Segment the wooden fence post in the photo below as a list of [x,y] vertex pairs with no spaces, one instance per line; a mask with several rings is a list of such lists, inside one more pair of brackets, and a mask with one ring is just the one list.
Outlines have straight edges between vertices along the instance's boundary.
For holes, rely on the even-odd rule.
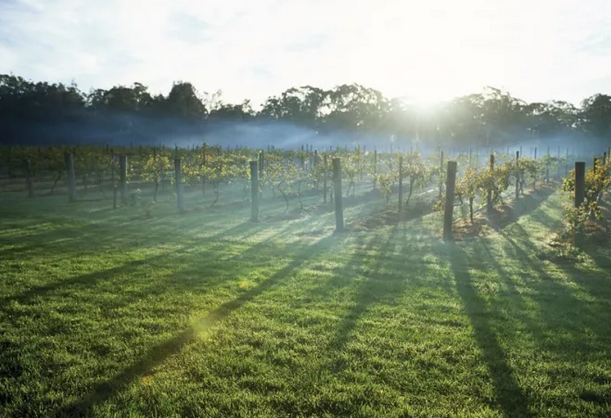
[[175,171],[175,179],[176,189],[177,205],[179,212],[184,212],[185,208],[184,207],[183,184],[182,183],[182,172],[181,159],[176,157],[174,161]]
[[584,203],[585,197],[585,162],[575,162],[575,207],[579,207]]
[[558,180],[561,180],[561,176],[560,159],[560,147],[558,147],[557,150],[557,176],[556,176]]
[[515,198],[516,202],[517,202],[519,198],[520,182],[520,178],[519,159],[520,155],[519,151],[516,151],[516,170],[515,175],[516,179],[515,190]]
[[111,184],[114,186],[112,187],[116,186],[115,179],[115,160],[114,149],[110,149],[111,163]]
[[120,155],[119,158],[120,182],[120,196],[122,204],[127,204],[127,155]]
[[[492,190],[490,185],[488,186],[487,195],[487,210],[489,214],[492,210]],[[489,172],[492,174],[494,170],[495,159],[494,154],[490,154],[489,163]]]
[[251,222],[258,222],[259,218],[259,192],[258,167],[259,163],[256,161],[250,161],[251,187]]
[[333,168],[334,193],[335,197],[335,210],[336,228],[336,232],[342,232],[344,228],[342,192],[341,165],[341,158],[333,158],[332,162]]
[[401,221],[402,219],[402,210],[403,188],[403,156],[399,156],[399,167],[398,171],[399,173],[398,188],[399,186],[398,193],[398,220]]
[[324,166],[323,173],[323,202],[327,204],[327,187],[328,167],[328,154],[325,153],[323,157],[323,162]]
[[446,186],[446,194],[444,216],[444,220],[443,237],[444,241],[452,241],[452,236],[453,210],[454,206],[454,199],[457,165],[457,161],[448,161],[447,165]]
[[67,182],[68,190],[69,202],[76,202],[76,181],[74,163],[73,154],[69,152],[65,152],[65,162],[67,173]]

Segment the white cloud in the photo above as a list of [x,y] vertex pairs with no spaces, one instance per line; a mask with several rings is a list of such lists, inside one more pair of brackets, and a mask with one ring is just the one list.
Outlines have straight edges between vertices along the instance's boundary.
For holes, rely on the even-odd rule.
[[337,84],[355,82],[381,89],[386,95],[437,99],[477,91],[486,84],[502,87],[527,100],[567,99],[574,102],[609,85],[611,68],[611,3],[606,0],[567,0],[545,1],[519,0],[429,0],[425,2],[390,0],[235,0],[214,1],[176,0],[171,2],[126,0],[9,0],[0,3],[0,72],[12,72],[31,79],[68,82],[73,79],[84,89],[142,82],[156,92],[167,92],[174,80],[191,80],[202,92],[222,89],[229,100],[251,98],[258,102],[291,86],[307,84],[329,87]]

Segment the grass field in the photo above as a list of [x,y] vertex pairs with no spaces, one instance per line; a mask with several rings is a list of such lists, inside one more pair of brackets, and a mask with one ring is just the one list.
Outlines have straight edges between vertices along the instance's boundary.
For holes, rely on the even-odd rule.
[[[68,204],[65,196],[28,199],[8,194],[0,196],[0,417],[68,416],[131,417],[249,416],[462,417],[611,417],[611,252],[608,247],[588,248],[578,262],[560,262],[547,258],[549,235],[561,226],[563,196],[558,192],[534,201],[515,221],[484,237],[446,245],[439,240],[440,214],[428,214],[401,224],[365,230],[355,227],[343,234],[335,234],[331,206],[314,207],[316,197],[305,203],[312,210],[284,216],[282,201],[264,201],[261,223],[249,223],[249,203],[233,202],[177,214],[172,202],[156,206],[153,218],[140,217],[134,208],[110,209],[109,201]],[[345,208],[349,227],[366,214],[384,207],[382,199],[363,204],[356,201]],[[194,208],[194,196],[186,204]]]

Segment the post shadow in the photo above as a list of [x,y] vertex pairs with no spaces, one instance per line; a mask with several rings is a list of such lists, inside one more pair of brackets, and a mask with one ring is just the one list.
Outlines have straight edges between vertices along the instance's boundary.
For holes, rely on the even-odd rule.
[[[90,392],[73,402],[59,409],[55,415],[60,416],[87,416],[91,414],[94,406],[107,400],[119,393],[139,376],[148,372],[156,366],[161,364],[169,357],[181,351],[184,346],[195,340],[200,330],[196,324],[183,331],[174,337],[152,348],[144,357],[109,380],[95,385]],[[292,262],[272,275],[261,284],[230,301],[223,303],[198,322],[209,327],[221,321],[229,315],[279,283],[282,279],[308,261],[307,256],[313,251],[322,251],[332,246],[338,240],[333,236],[329,236],[307,247],[295,255]]]
[[514,417],[531,417],[528,407],[528,398],[518,383],[508,362],[507,355],[501,346],[489,318],[491,312],[483,298],[477,292],[473,285],[469,269],[470,264],[476,265],[462,248],[459,243],[449,247],[446,255],[449,259],[450,265],[455,278],[458,292],[463,302],[467,314],[474,330],[474,336],[482,352],[484,362],[489,370],[496,399],[503,413],[507,418]]

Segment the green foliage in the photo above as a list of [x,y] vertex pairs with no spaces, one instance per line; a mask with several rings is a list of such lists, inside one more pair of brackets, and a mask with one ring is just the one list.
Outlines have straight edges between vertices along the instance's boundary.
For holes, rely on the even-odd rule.
[[[584,203],[594,217],[600,216],[599,202],[604,191],[608,189],[611,184],[611,171],[609,165],[604,166],[600,164],[595,168],[597,169],[591,168],[587,169],[585,175],[585,201]],[[575,170],[571,170],[568,177],[564,178],[563,183],[563,190],[574,194],[575,190]]]
[[463,174],[457,180],[455,188],[455,194],[461,203],[463,203],[463,198],[466,198],[468,204],[471,223],[473,223],[474,205],[478,190],[480,190],[482,178],[481,172],[478,173],[475,168],[467,168]]
[[64,197],[28,200],[8,193],[0,206],[0,292],[4,301],[0,318],[0,415],[8,417],[79,416],[245,416],[268,417],[292,416],[427,417],[608,417],[609,299],[611,274],[609,248],[591,248],[578,263],[543,262],[538,256],[552,230],[540,222],[539,211],[553,224],[561,221],[560,198],[555,194],[534,213],[491,237],[446,245],[435,236],[439,222],[431,216],[402,226],[334,236],[332,215],[287,222],[244,223],[248,210],[221,210],[175,216],[174,205],[155,204],[155,219],[134,219],[133,210],[101,211],[95,201],[66,206]]

